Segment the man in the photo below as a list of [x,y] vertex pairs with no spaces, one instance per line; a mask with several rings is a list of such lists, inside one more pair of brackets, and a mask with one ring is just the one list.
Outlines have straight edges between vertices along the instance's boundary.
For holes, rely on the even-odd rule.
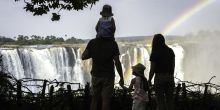
[[82,55],[82,60],[86,60],[87,59],[92,58],[92,68],[91,72],[92,78],[92,92],[91,90],[92,95],[91,110],[97,110],[98,101],[101,97],[102,101],[102,110],[111,110],[110,107],[111,98],[113,93],[114,87],[115,70],[114,72],[115,65],[120,77],[120,79],[119,83],[122,87],[124,84],[124,82],[122,70],[121,63],[119,59],[120,52],[117,44],[115,41],[116,40],[107,39],[103,37],[98,37],[94,39],[90,40],[85,50]]

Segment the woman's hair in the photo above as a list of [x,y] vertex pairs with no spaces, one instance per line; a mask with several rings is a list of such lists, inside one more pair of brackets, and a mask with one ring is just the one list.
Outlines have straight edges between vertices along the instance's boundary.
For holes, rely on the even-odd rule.
[[152,42],[152,51],[157,51],[162,49],[166,47],[168,46],[165,44],[165,39],[163,35],[161,34],[155,34]]

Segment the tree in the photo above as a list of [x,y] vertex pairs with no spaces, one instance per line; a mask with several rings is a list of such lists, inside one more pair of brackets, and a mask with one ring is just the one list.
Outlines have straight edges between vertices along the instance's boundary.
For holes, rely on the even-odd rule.
[[[58,12],[56,13],[52,13],[52,17],[51,20],[54,21],[58,21],[60,19],[60,15],[59,14],[60,10],[69,10],[67,11],[74,10],[82,10],[90,5],[91,5],[91,8],[93,4],[94,5],[98,0],[24,0],[24,3],[26,3],[26,6],[23,8],[28,12],[34,13],[33,14],[34,16],[39,15],[41,15],[46,14],[52,10],[57,10],[58,8]],[[21,1],[19,0],[15,0],[15,2],[17,1]]]
[[27,36],[22,35],[18,35],[17,39],[17,43],[20,45],[24,45],[28,44],[29,37]]
[[0,36],[0,45],[7,44],[9,44],[14,42],[16,41],[10,38],[6,38],[5,36]]
[[68,39],[65,41],[68,45],[69,44],[79,43],[83,43],[85,42],[81,39],[78,39],[74,37],[72,37]]

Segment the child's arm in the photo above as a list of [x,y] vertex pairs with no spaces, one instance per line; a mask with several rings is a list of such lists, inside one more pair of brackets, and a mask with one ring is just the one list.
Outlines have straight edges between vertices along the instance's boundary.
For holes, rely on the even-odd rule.
[[133,86],[135,82],[134,81],[136,80],[132,79],[130,84],[128,88],[124,86],[122,88],[130,92],[133,91]]

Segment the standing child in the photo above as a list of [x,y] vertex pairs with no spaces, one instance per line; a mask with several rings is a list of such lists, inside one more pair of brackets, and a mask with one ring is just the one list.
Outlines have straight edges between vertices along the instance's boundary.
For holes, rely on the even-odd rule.
[[144,75],[145,66],[143,64],[139,63],[137,65],[133,66],[132,67],[132,74],[135,75],[135,78],[132,79],[130,84],[129,88],[123,87],[125,89],[129,91],[133,91],[132,90],[134,86],[134,93],[132,99],[133,97],[133,101],[132,110],[145,110],[146,102],[149,101],[147,91],[149,90],[148,86],[148,82],[145,76]]
[[96,30],[97,34],[96,37],[99,38],[99,37],[109,39],[115,40],[114,36],[116,28],[115,26],[115,22],[113,17],[112,8],[110,5],[104,5],[102,11],[100,13],[101,17],[102,16],[99,20],[96,26]]

